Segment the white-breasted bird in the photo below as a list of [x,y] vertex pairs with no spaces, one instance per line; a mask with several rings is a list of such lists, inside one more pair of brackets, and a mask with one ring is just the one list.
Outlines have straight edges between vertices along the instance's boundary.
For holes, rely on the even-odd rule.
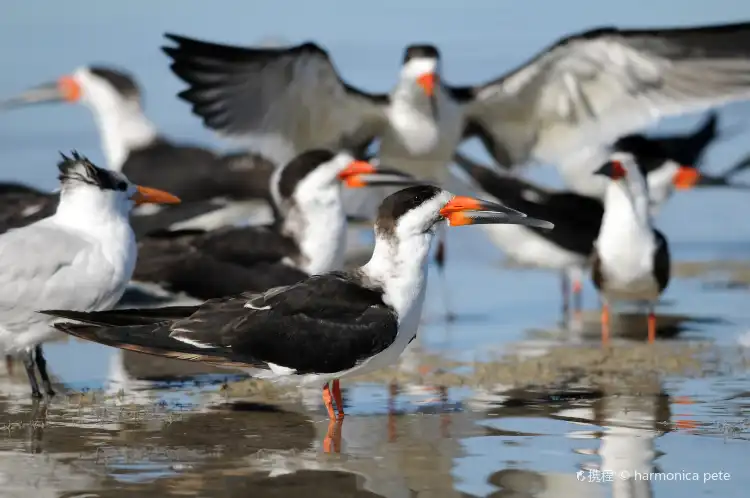
[[[376,242],[372,257],[365,266],[346,272],[333,272],[312,276],[294,285],[271,289],[261,294],[247,294],[211,300],[199,306],[87,313],[61,310],[44,311],[49,315],[79,321],[86,324],[59,322],[55,326],[72,335],[120,348],[187,360],[202,361],[245,369],[252,375],[323,387],[323,397],[331,419],[335,418],[333,399],[343,417],[339,383],[340,378],[382,368],[395,362],[416,334],[425,297],[428,253],[437,223],[446,219],[452,225],[495,223],[520,223],[552,228],[550,224],[498,204],[465,197],[457,197],[435,186],[413,186],[390,195],[381,204],[375,227]],[[332,394],[328,382],[333,381]]]
[[180,199],[163,191],[135,185],[120,173],[97,167],[75,151],[71,157],[64,156],[59,164],[61,189],[59,206],[53,215],[25,227],[12,230],[0,235],[0,349],[10,356],[22,354],[34,397],[41,397],[34,369],[35,362],[47,393],[54,394],[49,381],[41,344],[56,334],[49,318],[36,312],[51,306],[88,311],[108,309],[115,305],[124,291],[134,269],[137,254],[135,238],[127,217],[134,205],[148,203],[177,203]]
[[602,301],[601,319],[602,323],[602,340],[606,343],[609,339],[609,327],[610,307],[613,302],[624,300],[644,301],[648,303],[647,329],[649,342],[654,342],[656,334],[656,321],[654,306],[670,280],[670,254],[666,237],[653,226],[648,191],[648,184],[638,164],[630,154],[617,153],[595,173],[610,178],[604,202],[604,213],[599,233],[594,245],[592,264],[592,279],[600,293]]

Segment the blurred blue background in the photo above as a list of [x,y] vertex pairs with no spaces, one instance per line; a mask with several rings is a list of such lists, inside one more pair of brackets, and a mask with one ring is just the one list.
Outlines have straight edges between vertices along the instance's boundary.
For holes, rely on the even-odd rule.
[[[521,63],[563,35],[602,25],[615,25],[623,27],[670,26],[750,20],[750,2],[743,0],[633,0],[626,2],[592,2],[588,0],[549,1],[471,0],[456,2],[425,0],[366,2],[343,2],[334,0],[261,2],[186,0],[107,2],[91,0],[36,0],[32,2],[4,2],[0,9],[0,43],[3,48],[0,99],[33,85],[54,79],[83,64],[102,63],[120,66],[133,72],[145,88],[147,113],[164,132],[175,138],[220,144],[174,95],[183,87],[168,69],[167,57],[159,51],[165,31],[238,44],[252,44],[270,38],[293,42],[311,39],[327,47],[345,80],[364,89],[386,91],[393,84],[405,44],[422,40],[436,43],[442,49],[446,79],[454,83],[470,83],[491,79]],[[51,187],[55,185],[54,175],[47,174],[55,151],[80,148],[93,159],[102,160],[94,123],[84,108],[61,105],[0,114],[0,150],[4,151],[0,175]]]

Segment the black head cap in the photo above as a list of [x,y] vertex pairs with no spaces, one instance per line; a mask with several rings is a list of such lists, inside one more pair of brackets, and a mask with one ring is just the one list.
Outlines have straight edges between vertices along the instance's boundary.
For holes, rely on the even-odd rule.
[[434,45],[424,44],[415,44],[407,47],[405,50],[403,62],[404,64],[414,58],[427,58],[438,59],[440,58],[440,54],[438,50]]
[[134,78],[126,72],[114,68],[95,65],[87,67],[91,74],[107,81],[117,92],[127,99],[141,100],[141,92]]
[[278,179],[278,190],[281,197],[287,199],[292,196],[298,184],[309,174],[322,164],[329,162],[335,157],[335,154],[329,150],[323,149],[314,149],[302,153],[296,157],[283,168]]
[[127,190],[129,185],[124,176],[116,172],[98,167],[89,161],[86,157],[81,155],[76,151],[71,151],[72,158],[60,153],[62,159],[57,165],[60,172],[59,179],[63,187],[68,187],[83,184],[96,186],[102,189],[123,191]]
[[423,204],[441,193],[443,189],[430,185],[418,185],[403,189],[390,195],[384,199],[379,208],[376,224],[376,230],[380,233],[384,234],[393,233],[397,224],[399,219],[407,213]]

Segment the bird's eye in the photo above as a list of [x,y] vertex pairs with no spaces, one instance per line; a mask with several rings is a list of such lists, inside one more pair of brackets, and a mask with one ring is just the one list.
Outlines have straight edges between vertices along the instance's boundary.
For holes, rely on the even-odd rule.
[[128,182],[123,181],[119,181],[116,186],[117,190],[126,191],[128,186],[127,183]]

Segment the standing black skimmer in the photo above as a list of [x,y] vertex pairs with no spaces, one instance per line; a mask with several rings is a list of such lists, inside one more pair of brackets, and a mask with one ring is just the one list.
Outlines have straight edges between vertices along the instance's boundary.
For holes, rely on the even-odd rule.
[[653,306],[668,284],[670,276],[670,255],[667,240],[664,235],[653,227],[648,196],[648,185],[638,165],[630,155],[614,154],[611,160],[603,165],[596,173],[611,178],[605,199],[605,209],[599,234],[595,242],[592,263],[592,279],[602,298],[602,340],[606,343],[609,339],[609,322],[610,304],[619,299],[648,301],[648,342],[654,342],[656,332],[656,319]]
[[3,262],[0,277],[0,347],[8,356],[22,354],[34,397],[41,397],[34,369],[36,363],[47,394],[53,395],[41,344],[55,334],[49,320],[35,312],[41,308],[52,306],[88,311],[107,309],[115,305],[124,291],[134,269],[137,251],[134,235],[129,224],[128,215],[134,204],[179,202],[178,198],[163,191],[134,185],[123,174],[96,167],[85,158],[74,152],[72,159],[65,156],[59,164],[61,189],[59,206],[53,215],[25,227],[12,230],[0,235],[0,258]]
[[[582,303],[581,282],[584,270],[589,264],[594,242],[598,236],[605,210],[601,200],[568,191],[554,191],[542,188],[510,174],[492,170],[457,153],[456,162],[469,177],[483,195],[487,195],[529,215],[548,220],[555,224],[555,230],[548,231],[517,225],[501,225],[484,227],[491,241],[516,262],[530,266],[552,269],[562,271],[563,317],[567,317],[569,308],[570,280],[572,280],[573,310],[580,313]],[[652,167],[648,174],[650,209],[653,213],[662,205],[675,189],[687,189],[713,179],[705,180],[698,170],[691,166],[678,166],[675,161],[656,156],[633,156],[644,171]]]
[[344,139],[363,147],[379,136],[381,159],[419,177],[435,178],[449,163],[458,144],[463,138],[478,137],[498,163],[511,167],[534,160],[546,164],[557,164],[609,145],[618,138],[644,128],[666,116],[690,112],[750,97],[750,23],[682,28],[624,30],[602,27],[563,38],[517,69],[487,83],[465,87],[451,87],[442,80],[440,54],[433,45],[413,45],[406,48],[399,80],[390,95],[366,93],[343,81],[325,50],[312,42],[281,48],[243,47],[211,43],[172,34],[165,36],[178,45],[162,48],[172,60],[171,70],[190,86],[178,96],[190,103],[205,125],[226,137],[238,139],[276,161],[286,161],[299,151],[320,146],[339,147]]
[[[323,398],[331,420],[336,417],[332,401],[336,401],[340,418],[344,415],[339,384],[341,378],[382,368],[394,363],[417,332],[425,295],[428,253],[437,223],[445,218],[451,226],[494,223],[518,223],[551,228],[551,224],[530,217],[501,205],[466,197],[457,197],[435,186],[414,186],[394,193],[382,202],[375,226],[376,243],[372,257],[366,265],[348,272],[333,272],[312,276],[294,285],[274,288],[260,294],[245,294],[208,301],[200,306],[88,313],[56,310],[44,314],[79,321],[87,324],[58,323],[56,327],[70,334],[107,345],[157,355],[242,368],[257,376],[275,379],[285,378],[300,385],[315,384],[323,386]],[[332,395],[328,384],[333,380]]]
[[251,153],[237,153],[219,155],[207,149],[195,146],[175,144],[159,134],[155,126],[144,114],[141,90],[133,77],[124,71],[110,67],[93,65],[76,69],[72,74],[61,77],[57,81],[34,88],[0,103],[0,109],[49,102],[82,103],[91,110],[99,129],[104,153],[110,169],[122,172],[134,181],[146,183],[174,193],[186,203],[218,198],[235,200],[268,199],[268,181],[276,165],[260,155]]
[[[344,268],[346,220],[341,197],[341,183],[348,182],[351,187],[364,186],[357,174],[370,172],[372,168],[368,163],[356,160],[347,152],[334,153],[327,150],[319,149],[305,152],[278,170],[272,178],[270,188],[276,213],[276,223],[266,226],[227,227],[213,231],[191,230],[165,231],[151,234],[139,240],[139,256],[133,279],[140,283],[158,284],[171,293],[181,293],[203,300],[248,291],[260,291],[276,286],[294,284],[310,275]],[[393,170],[383,169],[382,180],[397,185],[412,185],[416,181]]]

